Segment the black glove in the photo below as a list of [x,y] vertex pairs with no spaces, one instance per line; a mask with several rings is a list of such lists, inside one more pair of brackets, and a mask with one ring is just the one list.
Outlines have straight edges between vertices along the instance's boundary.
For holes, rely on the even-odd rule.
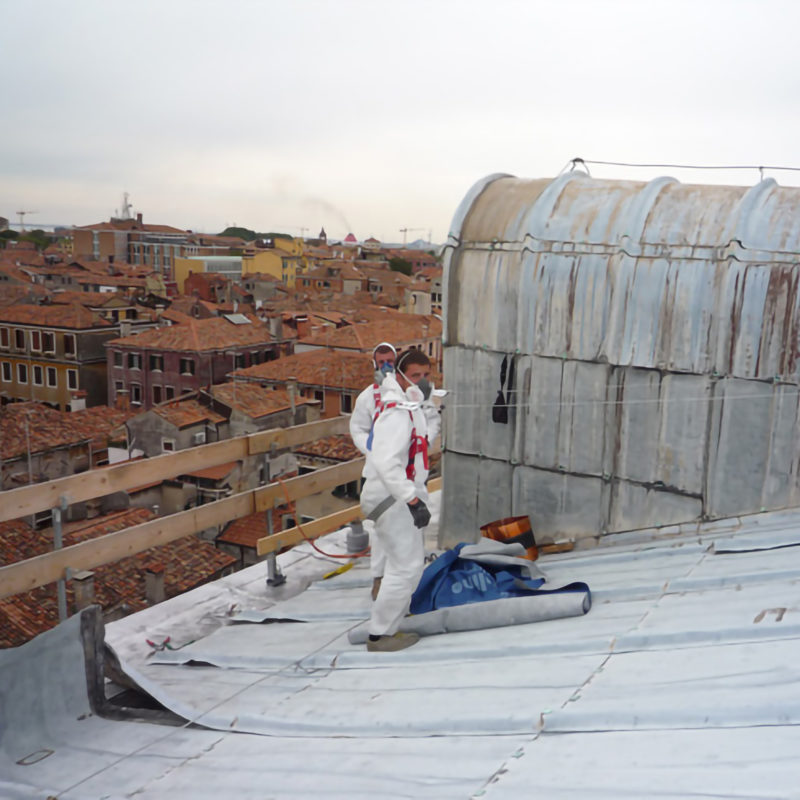
[[417,528],[424,528],[429,524],[431,517],[430,511],[425,503],[419,498],[415,504],[408,504],[414,523]]

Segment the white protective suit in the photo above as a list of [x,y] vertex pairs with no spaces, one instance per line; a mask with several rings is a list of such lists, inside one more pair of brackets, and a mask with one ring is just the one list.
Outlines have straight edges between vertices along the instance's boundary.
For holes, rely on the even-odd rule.
[[[387,375],[381,386],[381,395],[384,407],[375,421],[371,445],[364,470],[365,483],[361,495],[362,509],[366,517],[390,497],[395,500],[375,521],[375,535],[385,559],[383,578],[378,596],[372,606],[368,632],[373,635],[392,635],[398,630],[399,624],[408,611],[411,597],[424,568],[423,531],[415,527],[407,503],[415,497],[427,502],[428,496],[425,484],[429,472],[422,452],[417,452],[414,460],[415,474],[413,480],[406,476],[413,429],[419,437],[427,437],[429,429],[425,411],[421,405],[409,402],[393,375]],[[390,402],[403,405],[386,408]]]
[[[377,404],[381,397],[381,387],[376,382],[364,389],[357,397],[349,422],[350,435],[356,447],[366,456],[368,452],[367,445],[372,426]],[[364,527],[369,535],[371,548],[370,569],[373,579],[383,577],[385,566],[385,557],[379,540],[374,534],[374,523],[370,520],[364,520]],[[441,429],[441,418],[438,410],[430,398],[421,404],[428,426],[428,440],[431,445]],[[402,394],[396,379],[392,378],[395,388]],[[366,478],[366,469],[362,475]]]
[[[367,455],[367,442],[371,430],[376,407],[376,399],[380,399],[380,388],[376,382],[367,387],[358,395],[350,418],[349,425],[351,437],[355,445],[363,455]],[[375,535],[375,526],[371,520],[364,520],[364,528],[369,535],[370,547],[370,571],[373,579],[382,578],[385,567],[385,555],[382,551],[380,543]]]

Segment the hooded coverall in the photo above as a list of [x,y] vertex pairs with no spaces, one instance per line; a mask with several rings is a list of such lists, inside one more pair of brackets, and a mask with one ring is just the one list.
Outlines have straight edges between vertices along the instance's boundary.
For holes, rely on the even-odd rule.
[[[427,449],[419,445],[413,460],[413,479],[407,475],[413,430],[419,442],[428,436],[428,425],[425,412],[421,405],[409,403],[395,378],[390,375],[385,378],[381,388],[383,408],[374,423],[371,446],[367,453],[364,475],[366,480],[361,495],[361,504],[365,517],[390,497],[395,501],[375,520],[375,535],[384,554],[385,566],[380,591],[372,606],[368,632],[373,635],[392,635],[398,630],[399,624],[408,611],[411,597],[424,568],[423,532],[415,526],[407,504],[416,497],[427,502],[428,496],[425,484],[428,475]],[[400,403],[410,407],[391,406],[395,403]]]
[[[349,422],[350,435],[356,447],[366,456],[368,452],[367,444],[375,416],[377,405],[376,400],[382,397],[381,393],[382,385],[374,383],[365,388],[357,397]],[[385,557],[380,540],[374,535],[374,523],[370,520],[365,520],[364,527],[369,534],[371,551],[370,562],[370,571],[373,579],[384,577]],[[422,404],[428,428],[428,441],[431,445],[440,431],[441,421],[438,410],[430,398]],[[391,389],[403,393],[393,377]],[[391,386],[383,378],[388,391]],[[363,474],[366,479],[366,470]]]

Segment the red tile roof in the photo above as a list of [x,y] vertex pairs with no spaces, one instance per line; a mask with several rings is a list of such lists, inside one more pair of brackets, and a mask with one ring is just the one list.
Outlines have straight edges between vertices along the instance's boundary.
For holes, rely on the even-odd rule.
[[[121,609],[128,612],[138,611],[146,606],[144,570],[148,564],[159,563],[165,567],[165,588],[167,597],[175,596],[218,576],[221,571],[234,565],[237,561],[209,543],[189,536],[94,569],[96,598],[106,611]],[[0,600],[0,647],[16,646],[58,623],[56,587],[51,585]],[[0,564],[8,564],[52,550],[52,531],[34,531],[23,521],[0,523]],[[156,517],[149,509],[133,508],[90,520],[67,524],[64,528],[64,545],[68,546],[146,522]],[[68,582],[67,596],[69,609],[73,607],[72,585]]]
[[76,303],[83,306],[97,308],[102,307],[114,301],[121,301],[127,305],[127,301],[120,293],[116,292],[71,291],[67,290],[57,290],[52,293],[50,299],[53,304],[64,305],[69,305]]
[[73,280],[80,285],[102,285],[111,286],[134,287],[142,288],[146,287],[147,279],[143,277],[130,276],[126,275],[90,274],[76,271],[70,274]]
[[412,318],[402,320],[389,318],[375,322],[355,324],[337,329],[328,329],[319,334],[299,340],[298,344],[351,349],[370,354],[375,345],[381,341],[389,341],[397,347],[402,347],[422,340],[441,337],[442,329],[441,321],[431,315],[410,315]]
[[295,448],[296,453],[304,455],[321,457],[339,461],[347,461],[360,457],[361,453],[354,444],[349,434],[338,434],[322,438]]
[[[269,533],[267,522],[267,512],[264,511],[231,521],[217,538],[216,542],[255,549],[259,539],[266,537]],[[279,532],[282,528],[282,517],[283,513],[294,514],[296,504],[292,503],[281,508],[272,509],[273,532]]]
[[215,351],[234,346],[251,346],[269,344],[274,341],[267,326],[255,316],[247,316],[251,324],[235,324],[222,317],[195,320],[191,319],[184,324],[174,325],[150,329],[134,336],[128,336],[113,340],[108,344],[128,346],[144,349],[189,352],[200,352]]
[[18,306],[24,304],[30,304],[34,302],[38,299],[43,299],[49,297],[50,293],[45,287],[35,284],[22,285],[18,284],[0,283],[0,306]]
[[109,231],[117,231],[168,233],[183,234],[187,236],[188,232],[171,226],[140,223],[135,219],[128,220],[117,220],[104,222],[82,226],[77,226],[74,230]]
[[224,479],[232,472],[239,462],[234,461],[228,463],[197,470],[190,472],[182,473],[189,476],[216,481]]
[[232,375],[255,381],[260,380],[285,383],[288,378],[294,377],[301,385],[340,388],[352,391],[360,391],[373,380],[373,368],[370,358],[360,353],[353,353],[322,349],[318,349],[288,356],[236,371]]
[[111,327],[111,323],[77,303],[66,305],[58,305],[42,306],[30,304],[4,308],[0,309],[0,322],[6,322],[45,327],[66,328],[78,330],[105,327]]
[[215,424],[224,422],[226,418],[199,402],[195,396],[187,399],[177,399],[154,406],[151,411],[179,429],[206,422]]
[[[259,418],[291,407],[290,399],[287,391],[262,387],[256,383],[236,381],[212,386],[210,390],[214,398],[225,404],[240,411],[253,419]],[[301,397],[296,397],[296,406],[313,402]]]
[[96,406],[81,411],[63,412],[38,403],[12,403],[0,408],[0,457],[4,460],[16,458],[28,452],[36,453],[85,441],[99,442],[103,446],[131,414],[106,406]]

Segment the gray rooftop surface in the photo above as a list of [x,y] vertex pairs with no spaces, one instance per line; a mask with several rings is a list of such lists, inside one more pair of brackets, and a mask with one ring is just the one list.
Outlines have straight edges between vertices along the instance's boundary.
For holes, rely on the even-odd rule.
[[[239,798],[518,798],[546,792],[547,798],[792,798],[800,785],[800,616],[800,511],[793,510],[610,537],[600,547],[539,559],[551,585],[582,579],[592,587],[594,604],[587,616],[424,638],[412,649],[375,655],[348,643],[347,632],[367,616],[369,579],[366,563],[323,582],[320,576],[337,565],[303,546],[278,557],[289,580],[283,588],[266,590],[262,564],[107,626],[106,637],[130,673],[162,703],[188,721],[182,726],[102,719],[89,713],[77,616],[23,647],[0,652],[0,795],[4,798],[218,798],[222,793]],[[268,608],[275,619],[300,619],[304,622],[236,623],[236,616]],[[177,649],[152,654],[145,640],[167,636]],[[344,552],[344,532],[321,539],[323,549]]]

